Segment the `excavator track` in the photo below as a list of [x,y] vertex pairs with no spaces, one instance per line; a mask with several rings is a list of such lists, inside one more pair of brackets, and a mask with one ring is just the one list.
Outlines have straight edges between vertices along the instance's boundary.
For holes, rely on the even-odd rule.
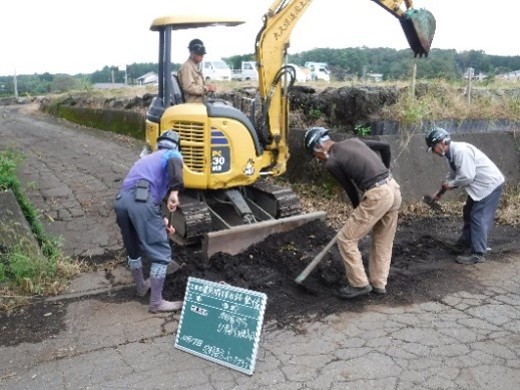
[[272,216],[276,219],[285,218],[291,216],[297,215],[301,213],[301,204],[299,199],[293,191],[289,188],[274,184],[265,180],[261,180],[246,188],[247,197],[258,204]]
[[203,235],[212,229],[212,219],[208,208],[203,201],[199,200],[194,192],[183,192],[179,194],[180,205],[176,211],[172,215],[171,223],[177,232],[172,236],[172,240],[183,245],[190,245],[198,243],[202,240]]
[[[243,189],[244,199],[255,211],[261,208],[262,212],[258,214],[257,222],[248,224],[240,224],[221,229],[215,228],[215,208],[209,206],[206,202],[208,195],[195,191],[184,192],[180,194],[180,205],[176,212],[172,214],[171,221],[177,232],[171,237],[173,242],[183,245],[202,244],[202,254],[207,260],[214,254],[220,252],[228,253],[233,255],[241,252],[253,244],[260,242],[271,234],[288,231],[314,220],[325,220],[326,212],[319,212],[307,214],[301,214],[301,202],[292,189],[261,180]],[[229,218],[230,208],[218,216],[223,219],[234,220],[239,220],[239,218]]]

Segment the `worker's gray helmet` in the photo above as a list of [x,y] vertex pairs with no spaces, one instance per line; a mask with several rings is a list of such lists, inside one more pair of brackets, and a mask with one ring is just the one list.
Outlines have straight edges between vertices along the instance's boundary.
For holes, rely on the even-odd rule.
[[171,130],[167,130],[162,133],[157,139],[157,148],[160,149],[175,149],[180,150],[180,138],[179,134],[175,131]]
[[313,127],[306,131],[304,138],[304,145],[310,153],[314,153],[314,150],[318,142],[323,138],[327,136],[328,138],[329,130],[322,127]]
[[430,152],[435,145],[440,142],[444,140],[445,144],[449,144],[451,140],[451,138],[447,130],[444,129],[440,127],[433,127],[428,133],[425,138],[426,143],[428,147],[428,152]]

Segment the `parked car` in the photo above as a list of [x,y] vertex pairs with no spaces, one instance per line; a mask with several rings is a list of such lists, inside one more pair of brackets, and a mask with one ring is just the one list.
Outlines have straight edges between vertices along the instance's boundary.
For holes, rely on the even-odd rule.
[[314,80],[319,80],[330,81],[330,72],[328,68],[328,64],[327,63],[315,62],[306,62],[305,65],[310,71],[311,75],[311,80],[316,81]]
[[232,73],[232,79],[240,81],[258,81],[258,72],[256,68],[256,61],[242,61],[241,65],[241,69],[235,70]]
[[305,82],[310,81],[311,77],[310,78],[310,74],[305,73],[299,65],[289,63],[289,64],[286,65],[292,66],[295,70],[296,78],[296,82]]
[[231,80],[231,68],[222,60],[205,60],[201,62],[202,72],[205,80],[227,80],[227,81]]

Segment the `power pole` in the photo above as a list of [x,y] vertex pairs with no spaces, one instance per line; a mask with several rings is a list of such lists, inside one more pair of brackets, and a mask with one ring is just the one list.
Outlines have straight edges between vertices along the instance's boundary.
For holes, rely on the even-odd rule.
[[472,80],[474,73],[474,69],[470,67],[468,69],[468,85],[467,89],[468,105],[469,107],[471,104],[471,94],[472,84]]
[[415,100],[416,79],[417,67],[417,60],[414,56],[412,68],[412,74],[411,79],[412,82],[410,94],[409,99],[410,97],[410,101],[412,104]]
[[14,78],[13,83],[14,89],[14,93],[16,101],[18,101],[18,93],[17,84],[17,80],[16,69],[14,72]]

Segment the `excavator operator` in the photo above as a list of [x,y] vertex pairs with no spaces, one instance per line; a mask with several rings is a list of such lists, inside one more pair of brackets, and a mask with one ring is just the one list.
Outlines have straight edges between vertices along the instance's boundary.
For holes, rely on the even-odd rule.
[[179,82],[184,94],[185,102],[188,103],[202,103],[204,99],[204,96],[211,92],[216,92],[216,85],[211,83],[207,84],[204,83],[204,78],[200,66],[206,51],[204,44],[200,39],[194,39],[190,41],[188,48],[190,53],[189,57],[181,67],[178,72],[178,76]]

